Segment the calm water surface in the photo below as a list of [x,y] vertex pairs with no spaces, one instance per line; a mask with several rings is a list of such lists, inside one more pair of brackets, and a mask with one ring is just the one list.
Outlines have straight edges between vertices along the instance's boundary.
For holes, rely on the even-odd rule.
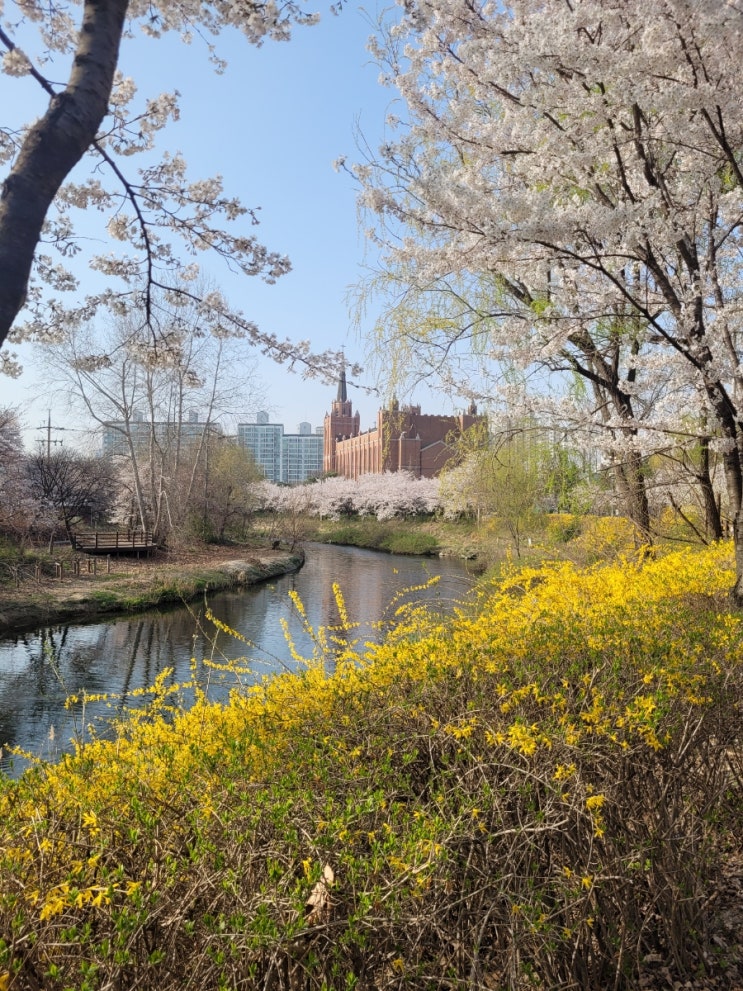
[[[426,601],[446,611],[465,596],[473,581],[463,562],[382,554],[353,548],[308,544],[306,565],[298,572],[249,589],[215,595],[208,602],[217,617],[248,640],[249,645],[220,634],[214,645],[214,630],[204,617],[203,603],[155,612],[141,613],[94,624],[49,627],[0,641],[0,769],[12,774],[20,773],[26,762],[8,756],[8,747],[14,745],[45,758],[55,758],[92,721],[101,733],[101,721],[138,702],[134,690],[151,685],[162,669],[173,668],[173,681],[188,681],[191,657],[249,658],[250,673],[239,677],[247,685],[268,673],[295,668],[282,628],[283,619],[301,656],[312,657],[312,642],[292,604],[288,592],[295,590],[304,604],[311,627],[336,625],[338,618],[332,583],[341,585],[350,619],[363,625],[351,635],[378,641],[383,634],[378,624],[390,619],[402,601]],[[113,693],[115,701],[90,705],[85,712],[64,709],[65,698],[84,689],[89,693]],[[228,683],[211,674],[210,696],[223,697],[236,682],[232,676]],[[438,583],[427,590],[403,592],[438,575]]]

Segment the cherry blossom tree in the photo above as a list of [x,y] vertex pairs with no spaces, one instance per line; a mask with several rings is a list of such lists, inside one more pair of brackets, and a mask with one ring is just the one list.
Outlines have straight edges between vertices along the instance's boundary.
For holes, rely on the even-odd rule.
[[404,101],[403,122],[386,146],[355,169],[372,223],[370,234],[382,246],[389,267],[406,288],[431,300],[449,292],[447,307],[431,306],[421,347],[441,353],[467,340],[489,361],[510,362],[524,369],[539,367],[586,382],[580,412],[566,386],[565,416],[590,413],[584,429],[606,437],[613,461],[622,468],[639,524],[646,513],[643,475],[646,455],[679,434],[680,417],[693,415],[722,457],[729,515],[734,522],[737,565],[736,601],[743,602],[743,371],[740,330],[743,199],[743,108],[738,77],[743,47],[743,13],[727,0],[662,0],[650,6],[637,0],[512,0],[503,4],[462,0],[412,0],[399,20],[375,41],[376,54]]
[[363,475],[359,477],[353,497],[354,506],[359,515],[370,515],[381,521],[396,518],[433,514],[439,508],[439,478],[417,478],[408,472],[400,471]]
[[252,393],[259,405],[262,395],[245,341],[221,334],[215,320],[203,317],[197,304],[173,305],[162,307],[167,316],[157,355],[153,356],[147,331],[130,314],[102,327],[94,323],[69,328],[64,341],[45,347],[45,365],[51,369],[68,406],[90,418],[99,427],[99,442],[103,435],[103,452],[116,460],[127,495],[127,507],[120,510],[135,525],[153,531],[158,539],[170,540],[204,501],[210,464],[223,436],[222,418],[246,410]]
[[33,502],[28,481],[19,420],[17,410],[10,408],[0,408],[0,534],[8,535],[12,540],[17,541],[28,531],[28,525],[33,509]]
[[[117,71],[120,49],[138,30],[156,39],[168,33],[178,33],[184,42],[200,42],[218,72],[225,66],[208,37],[236,28],[255,46],[268,39],[287,40],[294,25],[313,24],[317,18],[294,0],[249,0],[243,3],[218,3],[207,0],[79,0],[65,5],[34,0],[10,0],[0,8],[0,67],[5,74],[4,90],[11,85],[9,77],[31,76],[38,85],[41,102],[39,119],[19,129],[7,120],[0,125],[0,165],[8,167],[0,194],[0,343],[61,338],[72,324],[88,320],[106,306],[117,314],[134,313],[157,350],[163,317],[159,304],[164,294],[189,295],[227,331],[244,337],[276,360],[300,364],[307,372],[340,368],[340,354],[313,356],[308,341],[289,342],[262,331],[214,290],[202,296],[188,280],[196,275],[193,258],[205,250],[222,257],[232,270],[273,282],[290,269],[288,258],[263,246],[249,229],[258,223],[255,213],[225,191],[221,177],[190,179],[180,152],[157,153],[157,140],[168,123],[180,116],[179,96],[176,90],[139,100],[135,82]],[[107,216],[110,242],[122,244],[122,253],[92,254],[87,263],[106,277],[104,290],[78,298],[78,282],[67,261],[86,247],[76,228],[79,211],[103,211]],[[0,352],[0,369],[14,375],[20,371],[14,352]],[[12,98],[5,97],[4,110],[11,117]],[[132,156],[141,156],[140,169],[133,169]]]
[[256,488],[256,496],[263,509],[289,514],[301,514],[336,520],[345,515],[370,515],[381,521],[394,518],[433,513],[439,508],[439,479],[418,478],[406,472],[387,473],[362,475],[357,479],[332,476],[310,484],[289,487],[263,481]]

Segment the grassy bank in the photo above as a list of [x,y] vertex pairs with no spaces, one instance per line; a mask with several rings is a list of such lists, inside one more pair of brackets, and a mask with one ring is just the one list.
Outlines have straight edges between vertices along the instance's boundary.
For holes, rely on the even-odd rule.
[[18,569],[21,579],[5,583],[0,592],[0,633],[32,629],[49,622],[67,622],[91,619],[100,615],[137,612],[163,605],[190,601],[207,591],[211,592],[258,583],[301,567],[304,559],[302,552],[275,551],[234,546],[203,548],[200,553],[174,560],[155,558],[143,560],[116,559],[110,572],[102,560],[96,575],[86,571],[76,575],[71,570],[72,560],[68,561],[61,579],[54,578],[54,570],[44,572],[40,579],[34,578],[34,568]]
[[[567,562],[513,574],[503,584],[484,586],[476,602],[445,624],[420,612],[405,615],[386,644],[373,648],[358,642],[339,596],[340,630],[317,630],[317,653],[301,676],[280,676],[218,707],[202,698],[189,712],[178,708],[178,689],[161,678],[148,713],[133,714],[116,741],[88,744],[77,755],[4,784],[0,796],[0,987],[187,989],[482,989],[640,988],[660,959],[670,986],[692,976],[696,987],[734,987],[739,949],[719,876],[743,834],[741,735],[742,616],[726,611],[732,551],[722,548],[578,570]],[[207,662],[194,666],[194,681],[211,676]]]
[[310,519],[306,521],[304,531],[308,539],[331,544],[340,544],[393,553],[426,555],[439,553],[449,545],[442,537],[445,527],[438,527],[428,518],[423,519],[379,521],[372,517],[351,517],[336,521]]
[[[580,565],[615,559],[636,546],[634,528],[624,519],[612,517],[582,516],[555,513],[537,515],[531,520],[529,529],[519,534],[518,547],[504,520],[492,516],[480,522],[473,519],[447,520],[439,517],[427,516],[379,521],[372,517],[351,516],[336,520],[305,519],[300,526],[303,539],[354,546],[403,554],[438,554],[472,560],[480,572],[501,568],[502,563],[516,561],[525,565],[536,565],[545,560],[567,560]],[[694,535],[682,533],[681,538],[690,539]]]

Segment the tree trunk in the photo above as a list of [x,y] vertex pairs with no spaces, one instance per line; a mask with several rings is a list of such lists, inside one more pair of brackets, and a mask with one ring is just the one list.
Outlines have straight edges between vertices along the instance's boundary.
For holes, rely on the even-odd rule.
[[649,507],[645,480],[642,468],[642,456],[636,452],[631,454],[615,465],[615,477],[617,481],[617,486],[626,510],[627,516],[640,532],[641,540],[647,544],[652,544]]
[[743,473],[741,469],[741,459],[737,446],[723,455],[723,462],[729,506],[729,512],[733,522],[733,537],[735,556],[736,582],[731,592],[731,598],[736,605],[743,606],[743,500],[741,496],[743,489]]
[[128,0],[86,0],[78,45],[66,89],[52,97],[47,112],[27,132],[19,154],[0,192],[0,345],[4,342],[25,300],[33,259],[47,213],[61,185],[91,145],[107,112],[115,72]]
[[736,579],[731,595],[734,603],[738,606],[743,606],[743,509],[738,509],[733,522],[733,531],[735,555]]
[[705,512],[705,523],[706,533],[714,540],[722,540],[723,532],[719,506],[714,490],[710,469],[709,437],[702,437],[700,451],[700,466],[696,476],[701,490]]
[[[615,440],[618,435],[625,443],[619,451],[611,451],[616,490],[623,502],[625,514],[639,530],[643,543],[652,544],[649,506],[642,457],[637,440],[638,431],[636,426],[631,394],[623,390],[618,370],[621,356],[621,338],[617,337],[614,346],[608,357],[600,352],[590,334],[585,332],[571,335],[570,342],[586,360],[586,365],[567,350],[564,355],[575,372],[590,383],[596,399],[601,418]],[[612,411],[627,424],[618,428],[611,426]],[[634,341],[630,346],[630,353],[637,354],[637,345]]]
[[135,498],[140,525],[143,530],[147,530],[149,522],[147,516],[140,472],[136,449],[133,440],[129,417],[128,413],[125,413],[125,422],[127,430],[126,435],[130,461],[132,468]]

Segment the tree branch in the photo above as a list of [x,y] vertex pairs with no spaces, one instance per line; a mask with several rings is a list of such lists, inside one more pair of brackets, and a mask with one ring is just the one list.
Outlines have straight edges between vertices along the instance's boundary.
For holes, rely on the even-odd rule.
[[82,23],[70,77],[64,90],[56,95],[43,77],[39,81],[52,96],[47,112],[28,130],[17,159],[3,185],[0,195],[0,346],[4,342],[24,302],[35,252],[48,210],[61,185],[92,143],[107,112],[115,73],[128,0],[85,0]]

